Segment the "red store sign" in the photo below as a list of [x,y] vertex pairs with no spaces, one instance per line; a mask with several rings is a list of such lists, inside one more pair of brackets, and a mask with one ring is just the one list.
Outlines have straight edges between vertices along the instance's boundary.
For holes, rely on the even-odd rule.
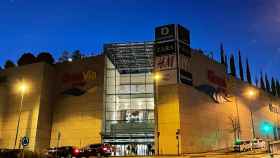
[[212,83],[222,88],[226,88],[226,80],[223,78],[216,75],[214,71],[210,70],[208,70],[208,80]]

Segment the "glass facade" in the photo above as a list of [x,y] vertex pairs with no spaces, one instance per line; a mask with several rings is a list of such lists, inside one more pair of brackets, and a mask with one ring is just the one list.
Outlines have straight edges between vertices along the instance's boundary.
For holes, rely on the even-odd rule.
[[154,140],[154,88],[152,70],[153,66],[152,65],[153,57],[151,44],[141,43],[129,43],[127,44],[114,44],[105,46],[106,62],[106,74],[105,78],[106,82],[105,95],[105,121],[103,141],[107,143],[115,144],[120,150],[120,155],[125,155],[127,151],[121,149],[126,149],[127,146],[131,144],[137,145],[138,155],[146,155],[147,145],[153,144]]

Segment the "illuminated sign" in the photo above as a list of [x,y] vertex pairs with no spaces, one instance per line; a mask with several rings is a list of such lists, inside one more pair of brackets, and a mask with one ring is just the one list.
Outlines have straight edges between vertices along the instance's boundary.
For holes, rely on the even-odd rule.
[[223,89],[219,88],[216,88],[210,85],[204,84],[205,85],[200,85],[196,87],[196,89],[206,94],[212,98],[214,102],[221,104],[226,102],[230,102],[230,100],[228,96]]
[[92,81],[96,79],[96,72],[94,72],[90,70],[89,70],[85,72],[73,73],[65,73],[62,78],[63,83],[65,84],[80,85],[86,82],[87,81]]
[[226,88],[226,80],[223,78],[216,75],[214,71],[210,70],[208,70],[208,80],[212,83],[222,88]]
[[279,107],[276,107],[271,104],[269,104],[269,108],[270,112],[271,112],[275,113],[280,114],[280,111]]
[[70,95],[79,96],[85,93],[86,91],[86,86],[89,81],[93,81],[96,80],[97,74],[96,76],[96,72],[89,70],[88,71],[75,73],[65,73],[62,77],[62,84],[67,87],[69,87],[65,90],[63,90],[62,94]]
[[189,31],[180,25],[170,24],[171,25],[166,25],[155,28],[155,43],[154,47],[155,57],[155,70],[161,72],[159,73],[164,74],[164,78],[165,78],[164,82],[160,82],[160,84],[169,84],[182,83],[192,85],[193,83],[192,73],[190,71],[190,61],[191,53],[189,45]]
[[157,56],[165,54],[170,54],[174,53],[175,55],[176,50],[176,46],[174,41],[170,42],[160,43],[155,43],[154,48],[155,55]]
[[171,25],[166,25],[158,27],[155,30],[155,40],[158,41],[168,40],[175,39],[175,25],[173,24],[169,24]]
[[174,54],[168,54],[170,55],[166,55],[160,56],[155,59],[155,63],[156,69],[161,70],[172,69],[176,69],[176,55]]

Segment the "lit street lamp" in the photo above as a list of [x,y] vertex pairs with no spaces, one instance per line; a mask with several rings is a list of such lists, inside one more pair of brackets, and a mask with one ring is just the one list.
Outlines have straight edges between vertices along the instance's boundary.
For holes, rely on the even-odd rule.
[[19,128],[21,117],[23,102],[24,96],[28,90],[28,88],[29,88],[27,83],[23,80],[19,83],[18,83],[17,87],[17,91],[20,93],[21,97],[20,105],[19,109],[18,122],[17,121],[16,135],[14,145],[14,150],[16,147],[16,145],[18,137]]
[[[251,122],[252,132],[252,136],[254,140],[255,138],[255,131],[254,122],[252,109],[252,105],[250,103],[249,107],[250,111]],[[255,98],[257,94],[256,91],[257,90],[249,89],[247,92],[247,97],[251,99]]]
[[159,138],[160,134],[158,124],[158,117],[159,119],[158,114],[158,82],[160,81],[161,77],[161,75],[160,74],[156,72],[154,75],[155,87],[155,110],[154,108],[155,112],[155,116],[156,120],[155,125],[156,123],[156,128],[157,144],[157,155],[159,155],[159,141],[160,143]]

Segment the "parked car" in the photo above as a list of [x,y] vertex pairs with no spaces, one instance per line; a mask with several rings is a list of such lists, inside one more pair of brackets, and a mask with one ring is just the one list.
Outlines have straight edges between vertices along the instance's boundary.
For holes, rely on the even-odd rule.
[[240,141],[236,141],[234,145],[234,151],[242,152],[251,150],[252,148],[252,144],[250,140],[238,140]]
[[64,147],[53,148],[49,148],[47,152],[47,155],[55,158],[57,157],[58,158],[62,158],[62,157],[66,158],[70,157],[73,158],[71,157],[79,158],[81,157],[80,153],[80,149],[76,148],[78,147],[68,146],[62,146]]
[[91,144],[87,146],[82,149],[81,150],[80,156],[81,155],[83,157],[96,156],[100,157],[101,156],[110,156],[112,153],[112,147],[108,144]]
[[266,146],[266,142],[262,139],[254,139],[252,142],[252,148],[255,149],[264,149]]
[[1,157],[6,158],[10,158],[19,157],[22,152],[22,149],[0,149],[0,158],[3,158]]

